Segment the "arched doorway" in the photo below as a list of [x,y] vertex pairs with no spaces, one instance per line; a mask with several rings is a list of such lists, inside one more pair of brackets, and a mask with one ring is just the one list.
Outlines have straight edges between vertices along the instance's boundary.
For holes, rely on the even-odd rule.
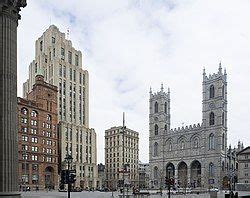
[[45,181],[44,179],[45,183],[45,188],[55,189],[54,188],[55,183],[54,180],[54,171],[53,167],[49,166],[50,167],[46,167],[45,170]]
[[182,161],[182,162],[179,163],[178,168],[178,185],[183,188],[186,188],[187,186],[187,179],[188,181],[187,172],[187,165],[186,163]]
[[170,178],[174,178],[175,172],[175,168],[173,164],[172,163],[168,163],[168,165],[166,167],[166,177]]
[[190,180],[192,188],[201,187],[201,163],[198,161],[196,160],[192,162],[191,165],[191,180]]

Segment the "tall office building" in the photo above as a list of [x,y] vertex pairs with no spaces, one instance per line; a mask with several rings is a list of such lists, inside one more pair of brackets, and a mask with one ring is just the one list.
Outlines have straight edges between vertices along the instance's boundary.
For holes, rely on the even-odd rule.
[[30,91],[35,81],[35,77],[38,71],[43,70],[45,81],[58,87],[58,104],[59,136],[60,142],[59,149],[60,151],[59,156],[61,167],[66,169],[64,159],[67,153],[73,156],[73,168],[75,168],[77,174],[75,186],[79,186],[84,188],[89,187],[96,187],[97,171],[97,167],[96,163],[97,159],[96,154],[96,134],[94,130],[89,128],[89,84],[88,71],[82,69],[82,53],[74,48],[71,41],[65,38],[65,33],[60,32],[58,28],[54,25],[51,25],[36,42],[35,47],[35,60],[32,61],[29,67],[29,79],[23,84],[23,94],[25,98]]
[[108,188],[115,189],[123,186],[123,171],[124,173],[124,178],[125,184],[129,184],[138,188],[139,182],[138,166],[139,162],[139,133],[130,129],[126,128],[124,131],[124,151],[123,148],[123,130],[121,126],[118,127],[113,127],[105,131],[105,165],[106,181],[106,185]]

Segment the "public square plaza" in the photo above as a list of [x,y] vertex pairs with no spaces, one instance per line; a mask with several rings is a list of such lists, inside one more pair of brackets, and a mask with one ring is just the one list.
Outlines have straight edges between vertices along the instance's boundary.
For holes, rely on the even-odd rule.
[[[89,191],[84,191],[80,192],[71,192],[71,198],[109,198],[116,197],[114,198],[122,197],[122,195],[116,191],[117,192],[113,192],[113,196],[112,197],[112,192],[105,192],[93,191],[95,192]],[[22,198],[30,198],[32,197],[37,198],[35,197],[44,198],[66,198],[67,196],[67,192],[49,191],[50,192],[44,191],[40,191],[38,192],[33,191],[29,192],[22,192]],[[171,197],[178,198],[182,197],[193,198],[209,198],[211,194],[207,193],[202,193],[204,194],[196,194],[176,195],[172,195],[171,193]],[[167,191],[163,191],[162,197],[160,194],[156,194],[156,191],[149,191],[150,195],[150,196],[147,197],[154,197],[152,198],[160,197],[167,198],[168,196]],[[246,197],[250,197],[250,193],[249,192],[245,192],[241,191],[243,192],[239,192],[239,196]],[[225,197],[225,193],[222,191],[217,194],[217,198],[221,197]],[[131,193],[129,193],[129,198],[133,198],[137,196],[130,195],[132,194]],[[128,194],[125,194],[125,198],[126,196]],[[143,196],[146,197],[148,196]]]

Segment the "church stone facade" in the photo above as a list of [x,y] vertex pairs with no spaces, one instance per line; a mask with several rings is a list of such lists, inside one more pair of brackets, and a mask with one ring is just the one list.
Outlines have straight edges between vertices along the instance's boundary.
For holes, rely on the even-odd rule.
[[165,177],[173,178],[175,182],[176,187],[184,188],[188,187],[195,188],[210,188],[212,187],[223,188],[223,179],[227,175],[225,166],[226,166],[227,155],[226,151],[227,143],[227,75],[225,69],[223,73],[220,63],[218,72],[211,75],[207,75],[204,68],[203,74],[202,93],[203,97],[202,102],[202,122],[197,124],[171,129],[170,122],[170,89],[166,94],[162,86],[160,92],[154,93],[150,89],[150,97],[149,101],[150,105],[149,124],[149,138],[150,188],[165,188]]

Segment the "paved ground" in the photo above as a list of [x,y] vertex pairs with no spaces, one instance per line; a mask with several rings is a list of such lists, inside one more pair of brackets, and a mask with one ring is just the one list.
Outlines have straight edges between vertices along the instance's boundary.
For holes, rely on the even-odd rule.
[[[67,198],[67,194],[66,192],[50,191],[52,192],[40,191],[38,192],[22,192],[22,198]],[[71,192],[71,198],[112,198],[112,193],[110,192],[101,192],[97,191],[93,192],[84,191],[82,192]],[[209,198],[210,196],[207,192],[206,194],[202,194],[196,195],[198,194],[178,195],[171,195],[171,197],[176,198],[184,198],[182,197],[189,198]],[[154,193],[156,192],[149,192],[151,193],[150,198],[167,198],[167,192],[163,192],[163,195],[161,196]],[[250,198],[250,192],[241,192],[240,191],[239,196],[244,196],[249,195]],[[119,198],[119,194],[118,192],[114,192],[113,195],[114,198]],[[222,197],[220,198],[225,197],[224,193],[219,193],[217,198]],[[128,198],[135,198],[132,196]]]

